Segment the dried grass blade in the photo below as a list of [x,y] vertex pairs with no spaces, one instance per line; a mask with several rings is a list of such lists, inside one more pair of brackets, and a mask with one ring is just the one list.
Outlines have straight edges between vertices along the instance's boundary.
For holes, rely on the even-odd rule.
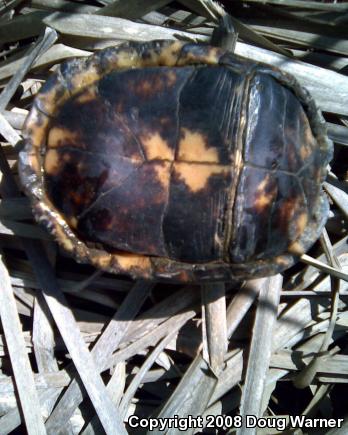
[[[295,344],[305,336],[304,329],[308,323],[312,322],[312,310],[310,302],[304,298],[299,300],[282,312],[278,319],[276,328],[274,329],[273,344],[273,349],[278,350],[285,346],[291,346]],[[210,405],[219,399],[241,381],[243,369],[243,350],[236,350],[235,354],[230,357],[226,362],[226,367],[218,382],[217,386],[209,403]]]
[[[33,374],[36,388],[39,391],[45,390],[51,388],[58,389],[65,386],[69,383],[70,377],[65,370],[58,371],[37,373]],[[14,377],[8,376],[4,379],[2,376],[0,379],[0,392],[2,398],[6,394],[14,394],[16,390]],[[28,349],[25,350],[28,351]]]
[[128,342],[137,340],[146,334],[155,330],[161,323],[166,321],[177,315],[180,312],[185,312],[192,309],[192,307],[199,304],[199,299],[200,295],[196,288],[183,288],[173,294],[143,313],[136,319],[132,323],[124,338],[120,344],[123,344]]
[[33,435],[46,434],[44,423],[41,414],[41,409],[32,371],[27,354],[25,344],[22,333],[22,329],[16,308],[15,300],[11,286],[9,274],[0,257],[0,275],[2,286],[0,293],[0,315],[8,349],[10,355],[12,367],[15,379],[28,434]]
[[[217,379],[212,373],[200,353],[194,360],[183,376],[180,382],[171,396],[165,404],[157,418],[170,418],[177,414],[180,417],[187,417],[188,415],[197,416],[201,416],[206,408],[217,383]],[[178,435],[182,433],[179,428],[175,429],[170,429],[166,431],[166,435]],[[159,435],[164,432],[158,430],[153,430],[150,434]],[[196,429],[192,428],[184,432],[190,435]]]
[[39,227],[36,225],[19,222],[7,219],[1,219],[0,226],[0,234],[6,234],[35,239],[46,240],[52,240],[51,236],[44,229]]
[[254,285],[256,284],[254,280],[249,280],[237,293],[234,297],[227,310],[227,334],[229,338],[230,338],[251,306],[258,295],[260,290],[260,286]]
[[[237,42],[235,52],[239,55],[248,58],[252,60],[274,65],[283,70],[293,75],[303,86],[307,88],[315,99],[320,108],[324,111],[331,112],[344,115],[348,115],[348,107],[346,103],[348,100],[348,77],[333,71],[306,63],[298,60],[290,59],[277,53],[272,52],[261,48],[239,42]],[[341,90],[337,94],[337,89]]]
[[346,56],[348,53],[348,41],[335,37],[328,36],[323,33],[315,33],[304,31],[274,27],[263,25],[252,25],[251,27],[264,35],[285,41],[289,44],[298,44],[306,47],[340,54]]
[[99,15],[110,16],[116,16],[120,18],[135,19],[139,18],[153,11],[163,7],[172,1],[170,0],[128,0],[127,2],[117,0],[104,7],[100,9],[95,13]]
[[34,267],[35,271],[41,271],[37,277],[44,291],[45,299],[55,320],[80,376],[102,423],[107,434],[116,434],[114,435],[127,434],[117,411],[108,394],[105,390],[105,386],[96,369],[95,364],[82,338],[71,311],[63,294],[59,288],[52,270],[48,262],[47,258],[40,253],[40,247],[33,243],[26,243],[25,248]]
[[[277,313],[281,289],[283,280],[282,276],[279,274],[273,277],[259,279],[258,281],[260,288],[259,300],[253,330],[253,334],[250,347],[246,377],[242,393],[240,412],[242,418],[248,415],[253,415],[260,417],[262,402],[262,398],[265,386],[266,376],[269,366],[272,350],[272,341],[273,329],[276,323]],[[254,428],[248,428],[244,427],[236,431],[238,435],[255,434]]]
[[[292,55],[289,51],[282,48],[278,46],[263,36],[259,34],[252,29],[241,22],[237,19],[232,16],[230,16],[233,25],[241,38],[246,41],[287,56]],[[221,16],[221,12],[222,8],[217,2],[210,0],[179,0],[183,5],[192,10],[199,15],[201,15],[209,19],[210,18],[216,19]]]
[[324,272],[339,279],[343,279],[344,281],[348,281],[348,274],[334,268],[313,258],[306,254],[304,254],[299,258],[305,263],[311,265]]
[[347,220],[348,218],[348,194],[344,192],[344,191],[333,185],[330,183],[326,182],[325,181],[324,186],[325,189],[337,205],[344,214],[346,218]]
[[[123,394],[125,388],[126,382],[126,363],[122,362],[122,363],[117,364],[111,378],[108,383],[107,388],[115,404],[118,406]],[[93,435],[97,434],[102,433],[103,430],[97,416],[94,416],[91,420],[86,426],[84,430],[79,435]]]
[[172,331],[158,344],[145,361],[138,372],[135,376],[132,381],[129,385],[123,396],[119,407],[121,415],[125,418],[129,405],[144,377],[146,373],[151,367],[154,363],[162,351],[169,343],[174,337],[178,331],[178,327]]
[[[48,67],[53,64],[61,62],[64,60],[76,57],[80,57],[87,56],[93,54],[90,51],[69,47],[63,44],[56,44],[50,48],[35,61],[30,70],[43,67]],[[12,76],[14,70],[20,68],[23,59],[19,59],[11,60],[11,57],[4,65],[0,66],[0,80],[6,79]]]
[[50,10],[67,12],[74,13],[94,13],[100,9],[99,7],[88,5],[81,3],[77,3],[73,1],[61,0],[30,0],[30,7],[35,8],[46,10]]
[[26,116],[26,115],[22,113],[18,113],[10,111],[6,111],[5,109],[2,114],[5,118],[10,124],[14,129],[21,130],[23,126]]
[[175,39],[182,37],[191,40],[195,39],[208,40],[209,36],[199,35],[194,35],[191,33],[163,27],[138,23],[121,18],[82,14],[76,14],[72,15],[63,13],[52,13],[43,20],[45,24],[55,29],[63,34],[90,37],[100,39],[108,39],[142,41],[147,41],[155,39]]
[[0,132],[5,139],[13,146],[15,146],[21,138],[19,134],[14,130],[10,124],[0,112]]
[[175,315],[159,325],[156,329],[151,331],[144,335],[136,341],[118,351],[112,355],[107,363],[103,369],[107,369],[120,362],[124,361],[128,359],[151,346],[156,343],[170,332],[174,328],[179,324],[182,326],[189,320],[196,315],[196,312],[192,310]]
[[[39,373],[45,375],[51,373],[54,375],[59,373],[59,367],[56,359],[54,353],[55,342],[52,321],[43,297],[39,294],[35,299],[33,317],[33,326],[32,339],[35,358]],[[61,393],[62,388],[58,389],[55,387],[49,388],[50,383],[47,381],[47,387],[50,391],[50,396],[44,404],[45,414],[47,416],[51,413],[57,399]],[[37,379],[35,379],[36,384],[37,386]]]
[[[317,1],[293,0],[243,0],[246,2],[279,5],[279,6],[292,7],[306,10],[331,11],[343,12],[348,10],[348,5],[340,3],[325,3]],[[235,1],[241,1],[239,0],[232,0]]]
[[[106,362],[120,342],[138,311],[154,285],[155,284],[150,282],[138,281],[127,295],[124,301],[95,345],[91,352],[95,362],[99,374],[102,370]],[[58,433],[61,428],[65,426],[75,410],[83,400],[83,391],[77,381],[73,380],[66,391],[51,415],[46,422],[47,430],[52,433]]]
[[[203,356],[208,362],[213,373],[218,376],[223,367],[225,356],[227,349],[227,337],[226,314],[225,284],[217,281],[216,283],[206,284],[202,286],[202,300],[204,309],[203,324],[205,326],[203,329]],[[207,354],[207,358],[205,358],[205,353]]]
[[0,16],[4,15],[6,12],[11,10],[15,8],[21,3],[25,0],[11,0],[9,1],[3,1],[1,5],[0,6]]
[[2,43],[13,42],[33,37],[38,35],[46,28],[42,20],[45,16],[49,15],[49,12],[38,11],[36,12],[32,12],[24,15],[20,15],[5,23],[0,23],[0,39]]
[[46,27],[43,37],[37,42],[35,46],[30,49],[28,54],[24,58],[24,60],[20,67],[7,84],[0,96],[0,112],[5,109],[20,84],[30,68],[37,58],[51,47],[57,39],[58,37],[57,33],[52,29]]
[[[331,276],[331,283],[332,301],[329,325],[326,331],[321,345],[317,355],[315,355],[311,362],[307,365],[305,369],[300,372],[293,381],[295,386],[298,388],[306,388],[311,384],[319,368],[322,359],[326,352],[331,341],[334,330],[337,317],[339,298],[340,280]],[[334,254],[331,242],[325,228],[324,227],[320,240],[328,262],[338,269],[342,269],[339,262]],[[316,399],[315,395],[308,407]]]
[[343,126],[331,123],[327,123],[328,129],[328,135],[330,139],[339,144],[348,146],[348,127]]

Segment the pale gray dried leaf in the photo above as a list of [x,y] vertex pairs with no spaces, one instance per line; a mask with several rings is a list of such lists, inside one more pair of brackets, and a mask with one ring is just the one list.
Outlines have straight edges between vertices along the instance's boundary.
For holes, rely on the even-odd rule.
[[99,15],[112,16],[122,18],[133,19],[133,20],[141,17],[150,12],[160,8],[166,5],[172,1],[170,0],[129,0],[126,2],[122,0],[115,0],[114,2],[100,9],[95,13]]
[[[273,277],[259,279],[258,283],[261,289],[259,295],[259,297],[249,354],[246,376],[242,393],[240,413],[243,419],[248,415],[253,415],[260,417],[262,402],[267,374],[272,351],[272,339],[273,331],[276,321],[278,307],[283,278],[280,274]],[[251,428],[243,427],[237,430],[237,434],[251,434],[256,432]]]
[[[230,15],[230,18],[236,31],[241,38],[247,42],[255,44],[259,46],[276,52],[285,55],[291,55],[291,53],[281,47],[278,46],[266,38],[256,32],[253,31],[253,29],[247,26],[237,19]],[[224,11],[220,4],[211,0],[180,0],[180,2],[197,13],[199,15],[201,15],[207,18],[214,18],[216,20],[223,15]]]
[[[158,418],[169,418],[175,415],[182,417],[187,417],[188,415],[197,416],[202,415],[205,410],[217,383],[217,379],[211,372],[207,364],[199,354],[187,370],[173,393],[159,413]],[[178,429],[172,428],[165,431],[165,435],[178,435],[183,432]],[[147,434],[159,435],[161,432],[155,429]],[[190,428],[185,432],[189,434],[193,433],[194,429]]]
[[340,3],[327,3],[310,0],[311,1],[303,0],[243,0],[251,3],[264,3],[271,4],[279,6],[291,7],[310,10],[335,11],[339,12],[343,12],[348,10],[348,5]]
[[14,146],[18,143],[21,138],[19,134],[14,130],[10,124],[0,112],[0,133],[10,144]]
[[331,123],[327,123],[328,131],[328,135],[330,139],[339,144],[348,146],[348,127]]
[[186,312],[172,316],[172,317],[158,325],[156,329],[149,332],[130,344],[114,353],[109,359],[107,363],[103,369],[107,369],[120,362],[124,361],[128,359],[151,346],[167,335],[178,323],[182,326],[189,320],[196,315],[196,312],[192,310]]
[[239,290],[233,298],[227,310],[227,334],[229,338],[230,338],[248,311],[251,306],[258,295],[260,288],[254,280],[248,280]]
[[49,15],[49,12],[37,11],[29,14],[16,16],[11,20],[4,23],[0,23],[0,40],[4,43],[9,42],[13,42],[25,39],[39,35],[45,28],[45,24],[42,22],[43,18]]
[[192,40],[197,39],[204,41],[210,39],[202,35],[193,35],[188,32],[157,26],[133,22],[122,18],[110,17],[96,15],[78,14],[73,15],[61,13],[54,13],[44,18],[44,23],[52,27],[61,33],[65,34],[97,38],[103,38],[121,40],[144,41],[148,41],[156,39],[172,39],[183,38]]
[[[348,99],[348,77],[336,72],[302,62],[298,60],[290,59],[277,53],[272,52],[264,49],[239,42],[237,42],[235,52],[239,55],[250,59],[256,61],[262,62],[273,65],[293,75],[304,87],[308,89],[318,105],[324,111],[331,112],[344,115],[348,115],[348,107],[346,103]],[[336,91],[340,88],[340,92]]]
[[226,307],[225,292],[225,283],[212,283],[203,285],[202,288],[203,318],[203,357],[205,358],[214,374],[218,376],[223,366],[227,347]]
[[79,3],[73,1],[61,0],[30,0],[30,6],[35,9],[35,8],[40,9],[46,10],[67,12],[78,13],[96,13],[101,8],[87,4]]
[[[276,352],[271,359],[271,367],[285,369],[293,371],[299,370],[309,363],[312,360],[313,356],[312,352],[306,354],[302,351],[281,350]],[[348,376],[348,356],[339,354],[335,355],[326,354],[328,355],[321,357],[318,367],[318,373],[323,374],[334,374],[338,376]]]
[[8,350],[10,355],[12,368],[16,382],[16,385],[27,430],[29,435],[33,434],[42,435],[46,434],[44,423],[41,414],[41,409],[32,371],[25,347],[25,343],[22,334],[22,329],[16,308],[15,301],[7,270],[0,257],[0,275],[2,286],[0,294],[0,316]]
[[307,31],[303,31],[296,29],[288,29],[263,25],[252,25],[251,27],[264,35],[285,41],[290,44],[292,43],[301,45],[303,46],[340,54],[347,56],[348,54],[348,41],[326,35],[324,32],[322,34],[314,33]]
[[22,60],[20,67],[11,78],[3,90],[0,95],[0,111],[4,110],[10,101],[12,97],[28,71],[37,59],[44,53],[53,45],[56,40],[58,36],[56,32],[52,29],[46,28],[43,36],[38,40],[34,46],[30,48],[29,52],[25,54]]
[[324,187],[325,189],[334,201],[336,204],[341,210],[347,219],[348,219],[348,194],[341,189],[328,182],[324,182]]
[[[96,364],[96,369],[100,372],[102,371],[106,362],[120,342],[122,338],[132,322],[133,318],[141,307],[144,301],[153,287],[154,283],[138,281],[127,295],[119,309],[115,314],[91,351]],[[75,410],[83,399],[83,391],[77,380],[73,380],[55,408],[53,412],[46,422],[46,426],[47,430],[53,433],[58,432],[60,427],[64,427]]]
[[119,407],[121,415],[125,417],[131,400],[134,396],[146,373],[151,367],[153,365],[157,358],[166,346],[178,331],[178,328],[171,331],[168,335],[161,340],[147,358],[129,385],[124,394],[120,403]]
[[7,1],[2,1],[2,4],[0,4],[0,16],[4,15],[7,12],[15,8],[23,2],[25,0],[11,0]]
[[348,274],[342,271],[332,267],[313,258],[306,254],[303,254],[300,258],[304,263],[308,264],[317,268],[321,271],[325,272],[334,277],[348,281]]
[[[89,51],[72,48],[60,43],[56,44],[47,50],[40,58],[35,61],[30,70],[34,70],[40,68],[48,67],[54,64],[59,63],[67,59],[87,56],[92,53]],[[12,76],[13,72],[17,70],[20,66],[22,62],[22,58],[16,58],[12,60],[10,58],[0,66],[0,80],[6,79]]]

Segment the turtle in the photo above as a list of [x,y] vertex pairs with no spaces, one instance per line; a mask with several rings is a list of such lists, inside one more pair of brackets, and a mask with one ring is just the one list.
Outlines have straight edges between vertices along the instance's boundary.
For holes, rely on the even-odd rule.
[[247,60],[221,48],[207,44],[181,41],[157,40],[148,42],[129,42],[102,50],[87,58],[74,59],[61,64],[42,87],[34,101],[23,130],[25,145],[19,156],[20,179],[31,202],[35,218],[45,225],[65,251],[74,256],[78,262],[89,263],[102,270],[144,279],[167,280],[174,282],[206,282],[240,280],[273,275],[291,267],[317,240],[328,217],[329,204],[322,186],[332,154],[332,145],[327,136],[323,117],[309,93],[294,77],[275,67]]

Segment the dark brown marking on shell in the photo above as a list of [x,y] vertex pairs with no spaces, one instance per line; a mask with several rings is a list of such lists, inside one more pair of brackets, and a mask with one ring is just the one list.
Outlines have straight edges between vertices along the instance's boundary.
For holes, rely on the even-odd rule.
[[299,101],[292,92],[270,76],[263,74],[256,74],[252,80],[249,93],[248,120],[246,132],[244,158],[247,163],[270,169],[279,169],[294,173],[298,172],[306,165],[312,162],[316,142],[312,134],[308,119]]
[[163,241],[161,223],[168,195],[170,163],[166,162],[157,162],[155,163],[145,163],[138,168],[117,187],[108,191],[105,195],[101,195],[91,208],[82,217],[79,222],[78,231],[91,241],[102,243],[106,246],[112,247],[125,251],[163,256],[167,255]]
[[60,148],[50,149],[46,154],[44,165],[45,169],[45,185],[47,193],[50,199],[60,212],[71,218],[78,218],[81,213],[85,212],[98,197],[111,189],[121,183],[134,172],[140,164],[128,159],[115,155],[112,161],[106,157],[96,155],[76,149],[63,147],[65,148]]
[[[198,69],[183,89],[180,98],[180,107],[179,112],[181,140],[177,155],[179,160],[205,161],[214,163],[227,164],[233,162],[236,143],[236,138],[239,122],[239,118],[244,78],[222,67],[203,67]],[[190,136],[186,141],[185,136]],[[189,158],[185,158],[188,153]]]
[[148,68],[143,70],[137,69],[111,73],[103,78],[98,84],[99,94],[124,121],[127,126],[141,144],[145,155],[147,159],[164,159],[173,160],[177,142],[177,110],[178,100],[182,87],[192,74],[192,67],[178,68],[163,68]]
[[[54,142],[53,146],[73,146],[77,148],[86,150],[97,155],[100,154],[111,157],[115,155],[126,157],[141,161],[144,159],[141,148],[137,140],[126,124],[127,120],[123,119],[122,114],[118,114],[115,108],[110,106],[101,96],[91,100],[88,97],[89,90],[87,89],[76,95],[64,103],[57,115],[51,124],[51,129],[60,129],[64,132],[68,131],[73,132],[66,142],[64,139],[65,134],[62,134],[60,143]],[[58,139],[60,135],[56,135]]]
[[307,222],[307,207],[299,181],[295,176],[263,169],[245,166],[243,170],[238,189],[234,212],[235,233],[230,246],[230,254],[232,262],[239,263],[259,259],[268,259],[286,252],[289,245],[297,239],[303,231]]
[[166,209],[163,221],[163,232],[169,258],[198,262],[210,261],[222,258],[223,232],[222,221],[231,180],[230,171],[225,167],[216,165],[180,163],[176,163],[172,173],[168,205]]

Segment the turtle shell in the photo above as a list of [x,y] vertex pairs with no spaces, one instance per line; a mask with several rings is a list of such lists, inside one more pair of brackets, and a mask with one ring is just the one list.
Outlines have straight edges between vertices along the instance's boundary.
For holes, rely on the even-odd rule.
[[82,262],[89,262],[104,270],[138,277],[182,281],[226,280],[271,275],[288,267],[317,240],[328,215],[328,204],[321,187],[332,150],[326,135],[323,120],[311,97],[291,76],[267,65],[253,63],[215,47],[171,41],[153,41],[149,43],[129,43],[106,49],[88,58],[75,60],[62,64],[41,89],[34,102],[24,128],[25,148],[20,154],[20,173],[22,182],[31,200],[36,218],[45,224],[63,248]]

